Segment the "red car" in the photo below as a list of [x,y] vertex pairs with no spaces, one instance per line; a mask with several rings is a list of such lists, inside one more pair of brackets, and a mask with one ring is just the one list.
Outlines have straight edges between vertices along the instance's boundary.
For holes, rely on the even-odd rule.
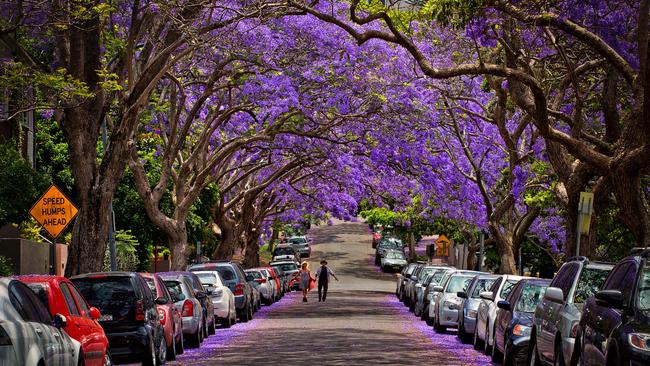
[[156,274],[146,273],[140,273],[147,283],[156,299],[162,298],[168,301],[164,304],[158,304],[156,305],[161,323],[164,329],[164,335],[167,347],[167,360],[174,360],[177,354],[182,354],[184,350],[182,321],[181,314],[175,305],[168,290],[160,276]]
[[103,329],[97,321],[101,315],[98,309],[90,306],[72,283],[67,278],[59,276],[37,275],[28,275],[24,276],[16,276],[16,279],[24,283],[33,290],[48,308],[51,314],[60,314],[65,316],[66,324],[63,328],[70,337],[80,342],[83,355],[84,364],[88,366],[112,364],[108,350],[108,340]]
[[278,275],[274,268],[270,266],[265,266],[267,267],[259,267],[266,270],[270,272],[272,275],[276,284],[276,288],[278,292],[277,295],[276,293],[278,299],[283,296],[282,289],[282,285],[281,283]]

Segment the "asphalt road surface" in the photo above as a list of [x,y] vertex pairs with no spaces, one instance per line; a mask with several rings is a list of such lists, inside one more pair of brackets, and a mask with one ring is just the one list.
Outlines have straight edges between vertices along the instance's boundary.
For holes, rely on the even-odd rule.
[[327,302],[318,303],[316,290],[309,294],[309,303],[303,303],[299,293],[293,292],[277,303],[262,308],[251,322],[237,324],[230,329],[217,329],[217,334],[208,338],[199,349],[189,349],[171,365],[375,365],[491,365],[488,357],[474,350],[471,345],[462,345],[452,329],[445,334],[438,334],[411,313],[394,297],[396,274],[383,274],[373,263],[374,251],[371,247],[368,226],[362,223],[346,223],[338,222],[333,225],[312,228],[310,235],[314,239],[310,261],[313,272],[321,259],[327,259],[330,267],[341,280],[330,284]]

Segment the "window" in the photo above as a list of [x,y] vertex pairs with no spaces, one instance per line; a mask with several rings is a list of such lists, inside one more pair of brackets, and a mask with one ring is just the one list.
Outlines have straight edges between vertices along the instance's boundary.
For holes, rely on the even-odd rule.
[[449,281],[447,287],[445,291],[447,293],[455,293],[461,291],[465,291],[467,288],[472,279],[472,277],[462,276],[453,276]]
[[156,290],[155,283],[153,278],[145,278],[145,282],[146,282],[149,288],[152,293],[157,292]]
[[260,272],[256,271],[248,271],[247,273],[246,271],[247,278],[257,279],[261,279],[262,278],[262,274]]
[[49,285],[45,283],[26,283],[27,286],[32,290],[48,309],[50,308],[48,295],[50,290]]
[[165,285],[169,291],[170,294],[173,301],[173,302],[177,302],[184,298],[183,293],[182,287],[180,282],[176,281],[169,280],[169,281],[165,280],[167,281],[164,281]]
[[[227,266],[221,266],[216,268],[216,269],[225,281],[232,281],[237,279],[237,277],[235,273],[231,267]],[[281,268],[284,270],[283,266],[278,266]]]
[[507,280],[504,284],[501,290],[500,295],[501,298],[504,299],[507,297],[514,287],[517,284],[518,280]]
[[34,292],[30,290],[27,286],[18,281],[11,281],[9,288],[9,293],[10,301],[16,310],[25,321],[32,322],[44,323],[48,324],[51,323],[51,317],[48,310],[46,309],[44,305],[38,298]]
[[479,298],[481,292],[489,291],[490,287],[493,285],[496,280],[497,279],[492,278],[490,279],[479,279],[477,280],[470,298]]
[[88,302],[88,303],[97,308],[104,315],[111,316],[113,321],[117,321],[125,319],[132,319],[131,313],[135,311],[134,309],[136,296],[135,289],[130,277],[124,277],[110,276],[112,277],[82,278],[72,280],[79,291]]
[[202,284],[210,286],[216,286],[218,281],[216,276],[212,273],[196,273],[199,278]]
[[530,313],[534,312],[538,304],[543,297],[545,291],[547,287],[546,285],[534,284],[525,285],[517,302],[515,307],[515,311]]
[[634,284],[636,279],[637,269],[636,263],[633,261],[629,261],[617,265],[608,276],[602,288],[605,289],[613,289],[620,290],[626,302],[630,299],[634,288]]
[[72,286],[68,285],[70,290],[74,297],[83,315],[88,318],[90,317],[89,311],[89,307],[87,303],[83,297],[74,286]]
[[641,311],[650,312],[650,268],[647,262],[642,271],[641,276],[639,280],[638,291],[638,306]]
[[60,288],[68,309],[70,314],[75,316],[79,316],[80,314],[78,310],[72,294],[71,293],[66,283],[61,283]]
[[568,263],[563,266],[551,284],[552,287],[557,287],[563,291],[563,295],[565,302],[572,287],[580,266],[578,263]]
[[502,276],[494,282],[488,291],[493,292],[491,293],[496,293],[500,287],[503,280]]
[[[607,270],[596,268],[589,268],[585,267],[582,272],[575,291],[574,300],[575,303],[583,303],[597,291],[605,281],[609,271]],[[629,291],[631,295],[631,288]]]
[[52,318],[48,310],[45,306],[38,298],[34,292],[24,285],[23,284],[21,291],[25,292],[25,296],[29,301],[33,307],[35,311],[38,320],[37,321],[41,323],[51,325],[52,321]]

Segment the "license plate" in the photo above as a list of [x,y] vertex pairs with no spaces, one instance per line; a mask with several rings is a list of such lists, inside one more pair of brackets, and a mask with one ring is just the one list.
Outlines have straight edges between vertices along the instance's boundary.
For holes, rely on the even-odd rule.
[[111,321],[113,320],[113,316],[109,314],[102,314],[99,319],[99,321]]

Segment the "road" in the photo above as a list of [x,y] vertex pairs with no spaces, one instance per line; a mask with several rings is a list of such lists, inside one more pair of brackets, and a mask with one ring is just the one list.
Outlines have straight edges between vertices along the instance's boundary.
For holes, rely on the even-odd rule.
[[433,364],[438,365],[491,365],[489,358],[473,350],[472,345],[462,345],[454,333],[438,334],[408,311],[394,296],[396,274],[384,274],[373,265],[373,254],[367,225],[360,223],[337,223],[333,225],[313,228],[310,235],[314,240],[311,261],[313,271],[321,259],[326,259],[341,281],[331,284],[326,303],[318,303],[315,291],[309,295],[309,303],[302,303],[300,294],[293,292],[280,301],[259,311],[252,322],[238,324],[229,329],[220,329],[197,349],[186,350],[172,365],[251,365],[268,363],[286,365],[358,365],[378,364],[405,365]]

